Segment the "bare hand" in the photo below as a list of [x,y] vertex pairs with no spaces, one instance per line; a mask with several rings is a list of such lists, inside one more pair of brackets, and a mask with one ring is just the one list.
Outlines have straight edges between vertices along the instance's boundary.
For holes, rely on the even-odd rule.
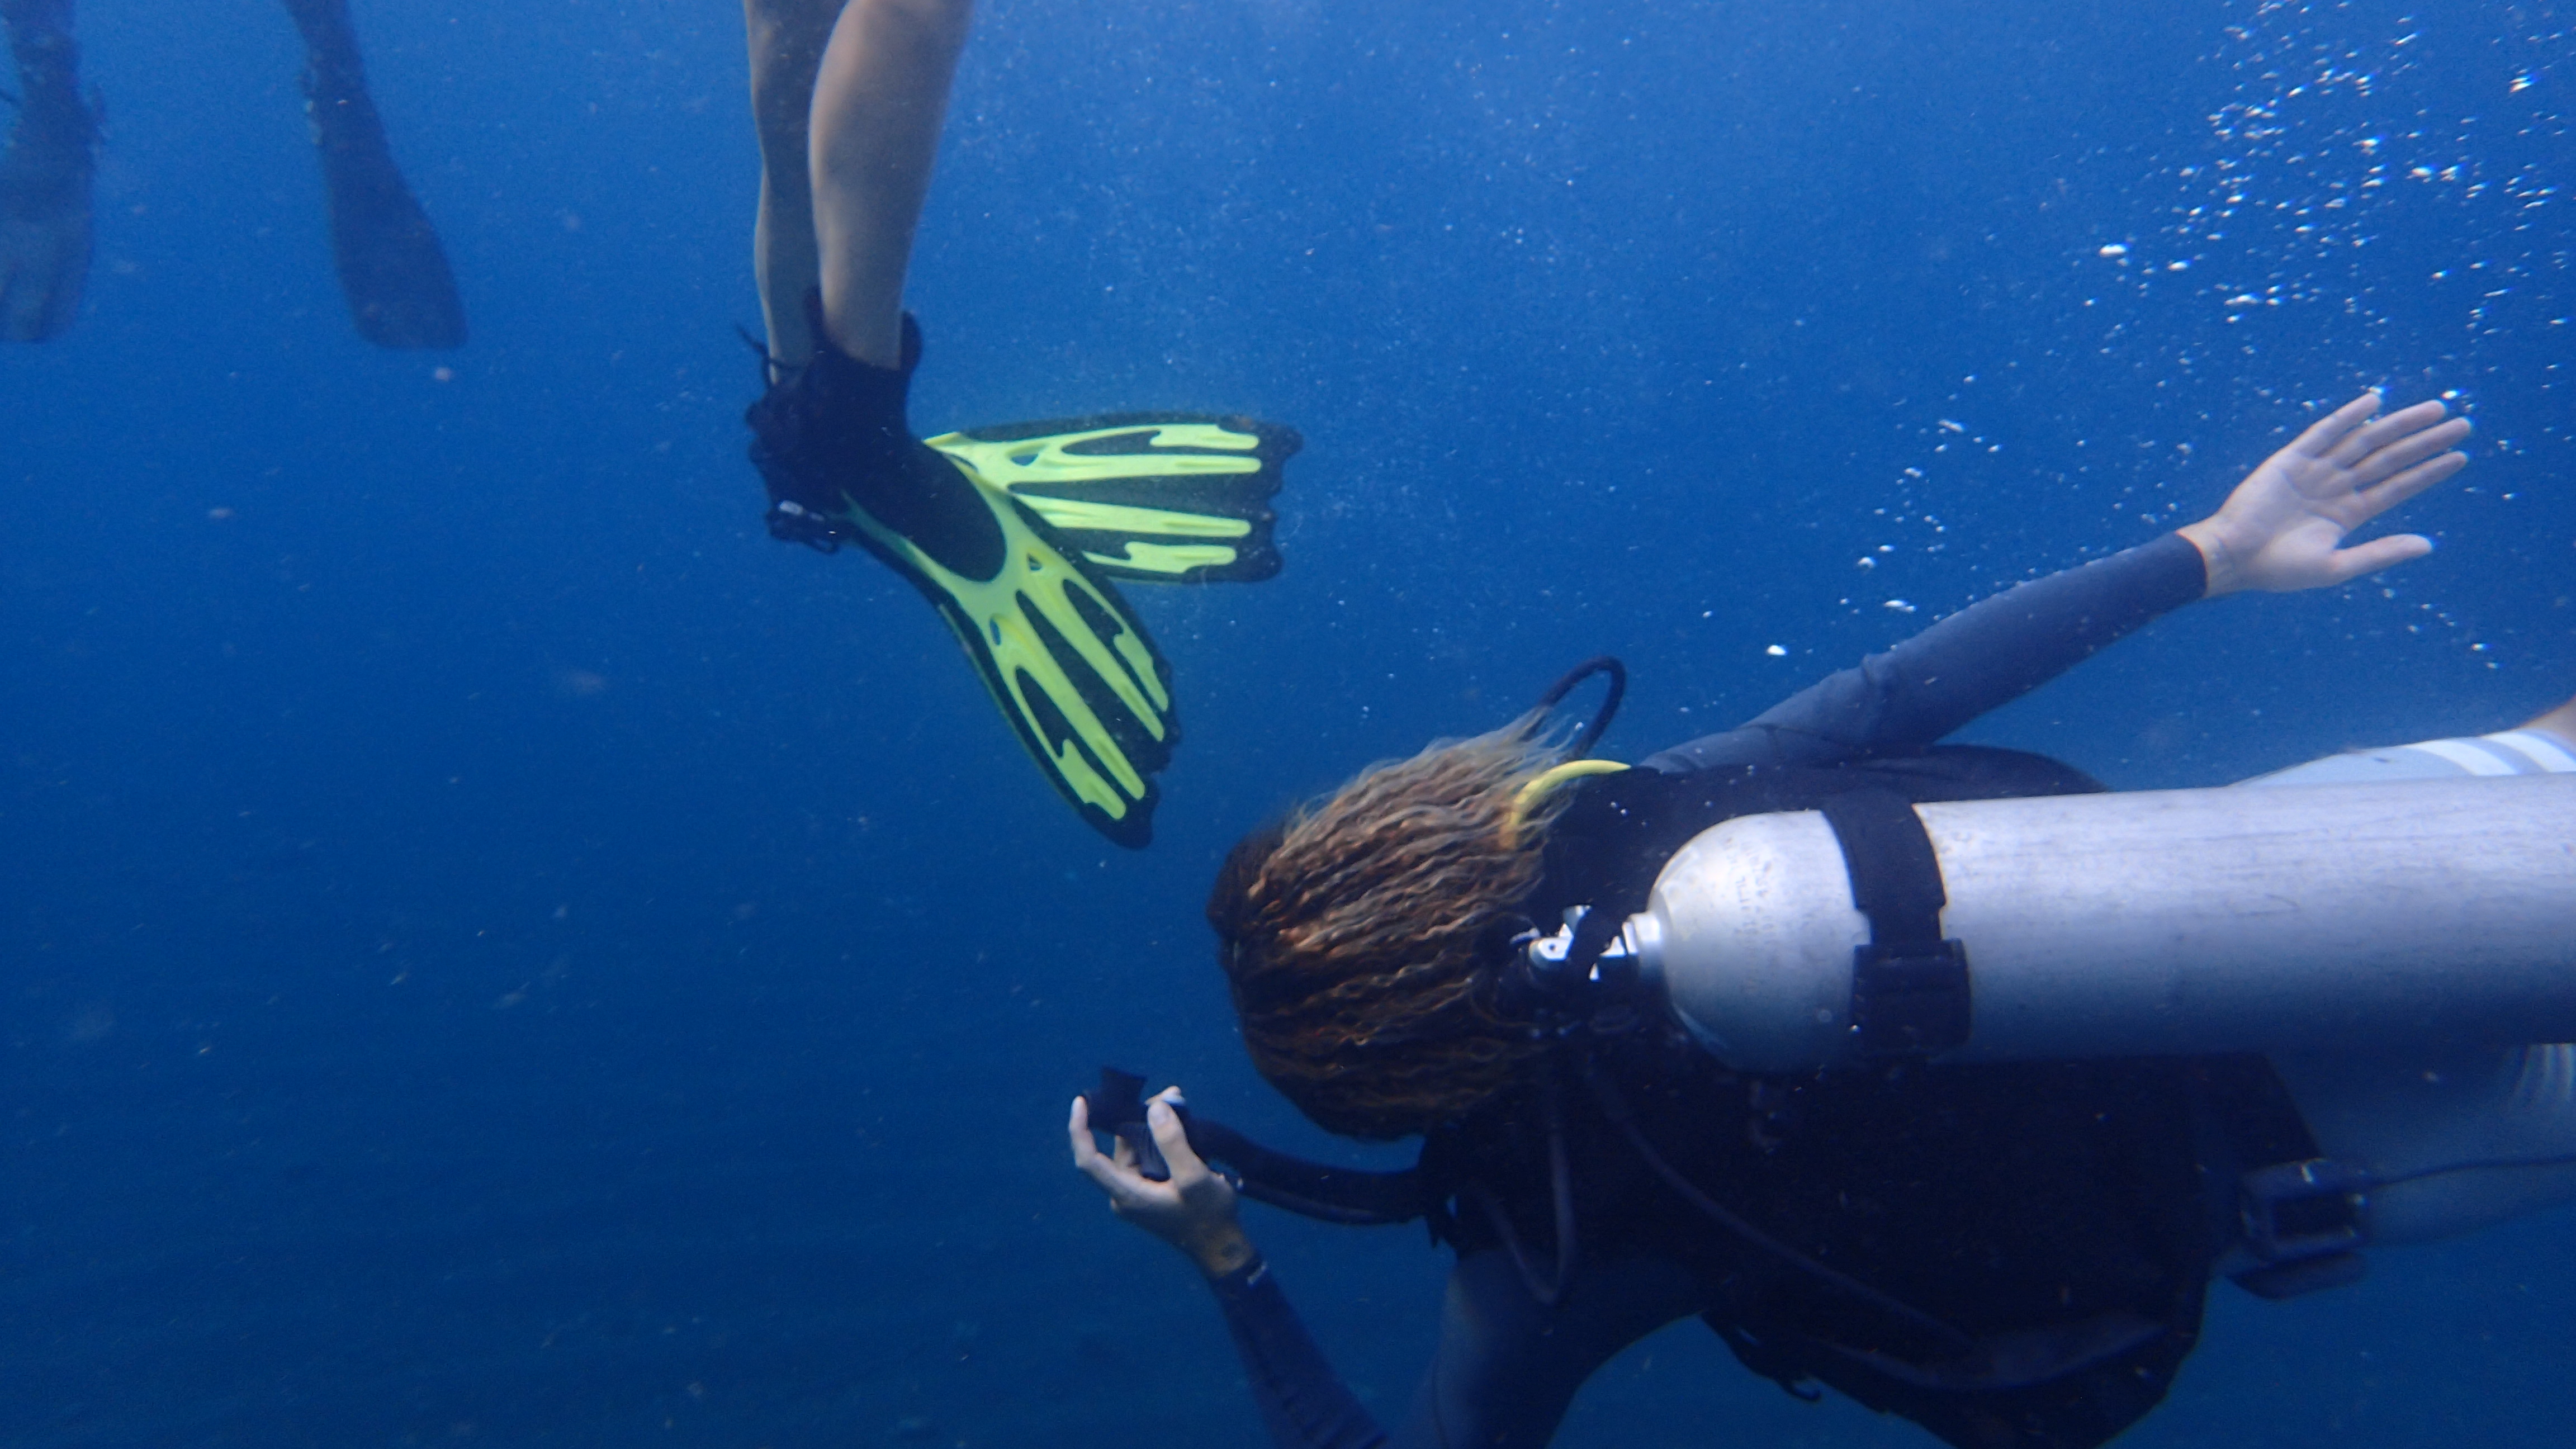
[[2469,460],[2454,448],[2472,431],[2467,419],[2448,419],[2444,404],[2432,400],[2380,418],[2382,396],[2372,390],[2318,422],[2254,470],[2210,518],[2178,530],[2198,547],[2206,563],[2208,598],[2242,590],[2293,591],[2339,584],[2432,552],[2432,541],[2419,535],[2390,535],[2345,549],[2339,545],[2353,529],[2454,474]]
[[1075,1167],[1103,1189],[1115,1213],[1187,1253],[1209,1278],[1221,1278],[1252,1260],[1256,1253],[1236,1222],[1236,1192],[1227,1179],[1211,1171],[1192,1149],[1172,1105],[1180,1099],[1176,1087],[1155,1096],[1147,1108],[1147,1123],[1170,1172],[1169,1181],[1155,1182],[1141,1175],[1132,1148],[1123,1140],[1116,1143],[1114,1160],[1098,1152],[1088,1120],[1088,1103],[1078,1096],[1073,1102],[1068,1128]]

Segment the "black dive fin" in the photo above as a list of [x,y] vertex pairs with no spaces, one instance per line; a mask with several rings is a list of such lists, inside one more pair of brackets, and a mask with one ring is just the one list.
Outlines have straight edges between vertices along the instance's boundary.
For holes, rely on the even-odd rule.
[[361,58],[344,0],[284,0],[308,47],[303,82],[312,136],[323,170],[336,266],[353,323],[366,341],[389,349],[447,349],[463,346],[467,338],[467,321],[453,275],[436,232],[391,155],[383,125],[367,89]]

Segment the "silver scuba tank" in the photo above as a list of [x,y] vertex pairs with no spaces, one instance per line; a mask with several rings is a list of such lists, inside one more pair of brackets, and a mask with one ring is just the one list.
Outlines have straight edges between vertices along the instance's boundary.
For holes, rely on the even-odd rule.
[[1718,1056],[1743,1070],[1795,1071],[1871,1059],[1896,1041],[1871,1020],[1955,1023],[1913,1036],[1914,1054],[1952,1062],[2463,1043],[2576,1041],[2576,773],[2251,789],[2226,788],[1924,804],[1910,808],[1938,875],[1914,884],[1930,949],[1885,950],[1886,920],[1859,908],[1872,891],[1836,823],[1817,811],[1741,817],[1703,831],[1665,864],[1645,910],[1625,923],[1623,949],[1684,1025]]

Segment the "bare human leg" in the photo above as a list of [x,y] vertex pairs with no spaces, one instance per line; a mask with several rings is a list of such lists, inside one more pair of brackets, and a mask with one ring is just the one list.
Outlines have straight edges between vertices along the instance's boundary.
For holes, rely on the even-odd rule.
[[852,0],[834,26],[817,78],[810,137],[815,226],[825,320],[833,342],[860,362],[886,369],[901,366],[901,295],[916,225],[926,198],[953,73],[971,22],[971,0]]
[[804,310],[804,295],[820,284],[808,148],[808,135],[817,70],[844,0],[744,0],[752,107],[762,158],[762,182],[754,238],[754,263],[772,362],[779,367],[800,366],[812,357],[813,341]]

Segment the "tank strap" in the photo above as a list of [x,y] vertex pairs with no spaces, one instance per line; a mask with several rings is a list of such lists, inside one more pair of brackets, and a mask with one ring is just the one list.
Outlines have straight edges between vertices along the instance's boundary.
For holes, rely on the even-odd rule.
[[1888,790],[1866,789],[1831,796],[1818,807],[1841,845],[1856,907],[1871,921],[1872,940],[1856,949],[1850,1017],[1860,1054],[1872,1058],[1933,1055],[1965,1044],[1970,1030],[1970,981],[1963,943],[1942,936],[1940,916],[1947,897],[1932,842],[1911,802]]

